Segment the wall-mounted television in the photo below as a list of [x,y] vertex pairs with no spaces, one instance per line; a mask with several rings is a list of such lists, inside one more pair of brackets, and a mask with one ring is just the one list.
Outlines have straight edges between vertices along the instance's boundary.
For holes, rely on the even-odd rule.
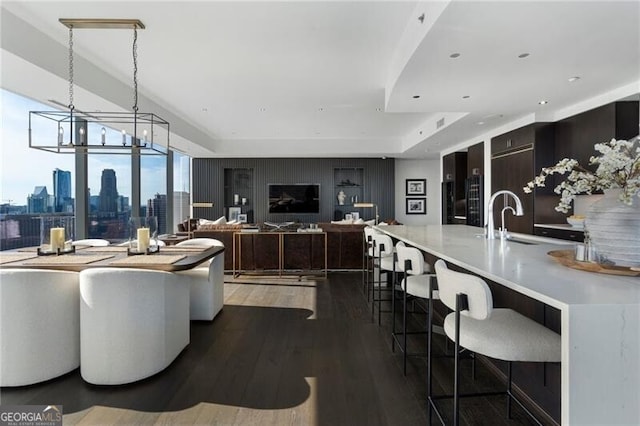
[[320,184],[268,184],[269,202],[269,213],[320,213],[320,208],[319,198],[320,190]]

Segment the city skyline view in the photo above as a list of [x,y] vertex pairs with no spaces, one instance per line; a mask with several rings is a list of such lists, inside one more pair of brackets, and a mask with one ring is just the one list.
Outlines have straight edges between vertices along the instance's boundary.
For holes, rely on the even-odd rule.
[[[73,155],[63,154],[55,154],[30,148],[28,143],[29,111],[51,109],[50,107],[2,89],[0,93],[1,98],[3,122],[2,131],[2,140],[0,144],[1,168],[0,177],[0,204],[27,205],[27,199],[37,186],[45,186],[50,194],[54,193],[52,174],[56,168],[71,172],[72,198],[75,190],[75,163]],[[92,195],[98,195],[100,190],[100,182],[102,171],[106,169],[113,169],[117,175],[118,193],[130,197],[131,193],[131,174],[130,157],[123,155],[89,155],[88,163],[88,183]],[[141,205],[146,205],[146,200],[154,198],[157,193],[166,194],[165,179],[161,178],[166,173],[165,165],[166,157],[162,156],[143,157],[144,172],[141,184]],[[29,164],[29,168],[25,171],[24,164]]]

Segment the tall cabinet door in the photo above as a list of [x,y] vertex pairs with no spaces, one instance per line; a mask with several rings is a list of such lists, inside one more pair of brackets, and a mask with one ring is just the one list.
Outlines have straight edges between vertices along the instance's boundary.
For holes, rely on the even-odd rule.
[[[494,157],[491,162],[492,170],[492,194],[499,190],[507,189],[512,191],[519,197],[522,202],[524,211],[524,216],[517,217],[513,215],[511,211],[505,211],[505,226],[510,231],[515,232],[533,234],[534,214],[534,202],[532,194],[525,194],[523,188],[527,182],[531,180],[534,175],[534,154],[533,149],[529,149]],[[494,216],[494,221],[496,228],[501,226],[501,212],[504,207],[504,202],[501,196],[495,200],[493,208]],[[515,208],[515,204],[511,198],[509,198],[509,204]]]

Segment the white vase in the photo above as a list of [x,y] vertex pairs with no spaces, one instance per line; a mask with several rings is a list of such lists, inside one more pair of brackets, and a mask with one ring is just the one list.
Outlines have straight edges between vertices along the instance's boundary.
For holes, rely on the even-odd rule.
[[605,191],[605,195],[589,207],[586,213],[585,227],[600,258],[600,263],[613,263],[618,266],[640,266],[640,201],[639,197],[634,197],[632,206],[627,205],[619,200],[621,189],[616,188]]

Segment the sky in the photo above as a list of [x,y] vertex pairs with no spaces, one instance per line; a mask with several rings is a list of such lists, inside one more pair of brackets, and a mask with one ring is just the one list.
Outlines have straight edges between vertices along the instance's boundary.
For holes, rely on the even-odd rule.
[[[1,160],[0,181],[0,203],[10,203],[14,205],[27,205],[27,194],[31,194],[36,186],[46,186],[49,194],[53,195],[53,170],[57,168],[72,172],[72,192],[75,191],[75,173],[74,156],[70,154],[58,154],[29,148],[28,132],[29,124],[29,110],[51,110],[50,107],[0,88],[1,106],[1,125],[0,156]],[[118,194],[131,197],[131,186],[130,157],[126,155],[90,155],[88,173],[89,187],[92,195],[99,195],[102,170],[107,168],[114,169],[116,173]],[[141,165],[142,169],[141,196],[143,204],[157,193],[166,194],[165,183],[165,156],[143,156]],[[111,137],[119,137],[118,133],[113,131]],[[54,127],[52,138],[57,137]],[[176,187],[175,191],[183,189]],[[51,129],[45,129],[51,133]],[[34,136],[36,130],[34,125]]]

